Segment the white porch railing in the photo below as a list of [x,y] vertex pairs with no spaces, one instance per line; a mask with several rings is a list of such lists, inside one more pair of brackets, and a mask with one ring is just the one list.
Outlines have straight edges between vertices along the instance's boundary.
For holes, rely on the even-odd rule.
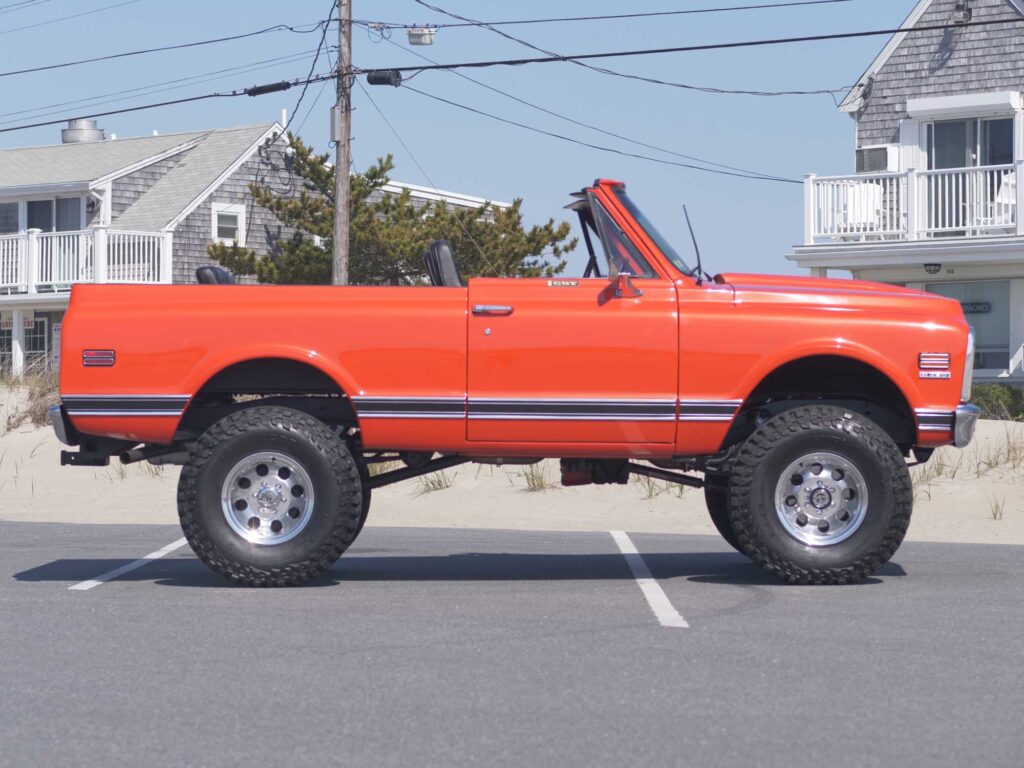
[[173,242],[171,233],[136,232],[98,229],[71,232],[45,233],[35,230],[13,235],[0,236],[0,293],[31,293],[68,290],[74,283],[170,283],[172,278],[171,263]]
[[1024,184],[1017,184],[1024,167],[1023,163],[986,167],[829,177],[807,176],[805,183],[805,244],[913,240],[942,237],[981,237],[1024,236],[1024,217],[1018,214],[1024,207]]

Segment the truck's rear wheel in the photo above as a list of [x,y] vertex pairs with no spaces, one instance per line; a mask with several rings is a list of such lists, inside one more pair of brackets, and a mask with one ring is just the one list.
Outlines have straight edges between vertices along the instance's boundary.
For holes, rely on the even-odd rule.
[[743,444],[733,463],[729,492],[729,517],[742,550],[769,572],[790,583],[836,584],[862,580],[887,563],[901,543],[909,524],[912,507],[912,486],[906,462],[893,440],[869,419],[833,406],[808,406],[787,411],[770,419]]
[[346,444],[323,423],[299,411],[277,407],[253,407],[232,414],[210,427],[196,443],[180,475],[177,506],[183,530],[197,557],[232,582],[253,586],[279,586],[300,584],[330,566],[355,539],[364,513],[364,498],[359,469]]

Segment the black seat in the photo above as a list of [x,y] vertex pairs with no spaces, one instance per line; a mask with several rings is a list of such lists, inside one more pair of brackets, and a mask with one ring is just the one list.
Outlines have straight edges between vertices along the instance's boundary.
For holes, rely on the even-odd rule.
[[196,279],[199,284],[235,284],[234,276],[227,270],[218,266],[203,266],[196,269]]
[[449,240],[436,240],[431,242],[425,260],[427,269],[431,282],[435,286],[458,287],[465,286],[457,267]]

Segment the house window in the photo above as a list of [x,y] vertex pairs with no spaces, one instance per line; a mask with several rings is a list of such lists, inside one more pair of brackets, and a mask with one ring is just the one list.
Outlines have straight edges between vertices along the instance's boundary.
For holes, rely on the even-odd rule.
[[240,204],[230,204],[212,203],[212,241],[229,245],[236,244],[241,247],[245,247],[246,235],[246,213],[245,206]]
[[975,329],[976,339],[975,367],[979,369],[1005,369],[1009,366],[1010,330],[1010,284],[1008,280],[947,283],[930,283],[925,286],[926,290],[960,302],[967,321]]
[[929,158],[929,168],[933,170],[1009,165],[1014,162],[1014,122],[1013,118],[979,119],[974,118],[966,120],[937,121],[927,125],[927,146]]
[[53,200],[35,200],[27,202],[27,229],[37,229],[43,232],[52,232],[54,228]]
[[56,201],[56,231],[63,232],[79,231],[83,229],[82,212],[82,198],[58,198]]
[[0,203],[0,235],[5,234],[17,233],[19,231],[18,222],[19,217],[18,212],[19,206],[17,202],[11,203]]
[[[27,368],[41,368],[45,366],[48,358],[48,351],[47,328],[48,322],[46,318],[26,319],[24,329],[24,363]],[[12,353],[13,345],[11,323],[9,317],[0,327],[0,375],[10,375],[12,367]]]
[[69,232],[82,230],[84,225],[82,214],[82,198],[78,197],[27,201],[27,229],[38,229],[44,232]]

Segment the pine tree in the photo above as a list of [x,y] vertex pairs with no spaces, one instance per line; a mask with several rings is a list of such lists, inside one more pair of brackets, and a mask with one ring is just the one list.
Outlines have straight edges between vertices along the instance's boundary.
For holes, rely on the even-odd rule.
[[[391,155],[380,159],[363,173],[351,176],[350,282],[359,285],[395,285],[423,283],[426,275],[423,257],[432,239],[449,239],[463,276],[532,277],[558,275],[565,267],[564,255],[574,249],[578,240],[569,238],[570,224],[551,219],[544,225],[524,228],[519,197],[506,209],[485,205],[475,209],[452,208],[440,202],[423,207],[415,205],[408,190],[395,194],[382,192],[395,165]],[[250,187],[256,203],[275,214],[283,224],[297,231],[291,239],[283,241],[274,254],[263,254],[233,245],[213,244],[208,254],[237,275],[254,276],[261,283],[296,284],[330,284],[334,196],[334,170],[325,154],[318,154],[296,137],[290,137],[292,171],[302,183],[298,195],[283,196],[269,187],[255,184]],[[314,243],[313,236],[321,238],[319,246]]]

